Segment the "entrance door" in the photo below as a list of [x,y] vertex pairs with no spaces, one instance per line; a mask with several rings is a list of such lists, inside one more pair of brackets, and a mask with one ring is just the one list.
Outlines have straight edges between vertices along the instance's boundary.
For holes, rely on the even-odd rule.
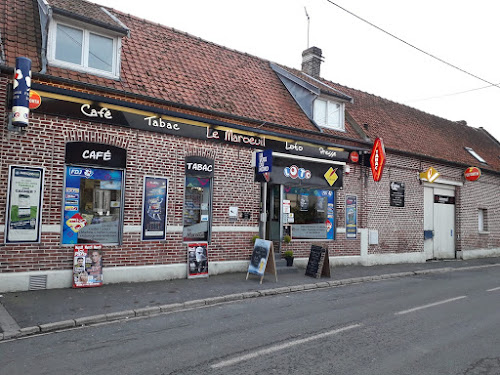
[[448,187],[440,186],[438,187],[424,186],[424,234],[424,250],[426,255],[426,259],[432,259],[455,258],[455,191],[454,187]]
[[272,241],[280,241],[281,237],[281,227],[280,223],[281,207],[281,185],[267,184],[267,218],[266,239]]

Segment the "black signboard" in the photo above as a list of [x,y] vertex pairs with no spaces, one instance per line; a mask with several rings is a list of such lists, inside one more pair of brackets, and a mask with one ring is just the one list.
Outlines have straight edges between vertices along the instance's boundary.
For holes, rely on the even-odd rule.
[[196,156],[188,156],[185,160],[185,170],[186,176],[194,176],[198,177],[207,178],[213,177],[214,173],[214,160],[207,158]]
[[[216,125],[209,123],[207,119],[191,120],[181,118],[180,114],[160,110],[153,107],[142,106],[138,109],[126,107],[131,103],[115,104],[106,104],[107,98],[92,96],[93,100],[86,98],[82,101],[78,93],[68,91],[68,94],[59,94],[55,96],[49,92],[37,91],[41,98],[40,106],[32,111],[36,113],[42,113],[73,118],[81,120],[166,134],[216,142],[270,150],[283,153],[324,159],[336,161],[348,161],[349,153],[342,148],[311,143],[306,140],[294,140],[290,138],[284,138],[282,134],[256,131],[232,124],[224,124]],[[55,89],[48,87],[36,85],[36,89],[50,91]]]
[[390,185],[390,206],[399,207],[404,207],[405,205],[405,184],[402,182],[391,182]]
[[454,205],[455,203],[455,197],[439,195],[434,195],[434,203],[445,204],[450,204]]
[[126,157],[127,153],[125,149],[110,145],[105,144],[82,142],[68,142],[66,145],[65,164],[73,164],[99,166],[114,168],[126,168]]
[[316,245],[312,245],[306,270],[305,275],[310,276],[315,278],[319,278],[322,276],[330,277],[329,260],[327,246],[324,247]]

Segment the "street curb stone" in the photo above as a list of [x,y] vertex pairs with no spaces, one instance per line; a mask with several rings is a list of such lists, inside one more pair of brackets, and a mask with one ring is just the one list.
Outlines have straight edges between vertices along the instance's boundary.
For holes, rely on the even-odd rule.
[[41,332],[45,332],[54,331],[60,329],[71,328],[75,327],[75,320],[71,319],[72,320],[67,320],[56,322],[44,324],[39,325],[40,329]]
[[313,284],[304,284],[263,290],[232,294],[204,299],[195,300],[159,306],[141,308],[91,316],[57,322],[42,324],[36,326],[23,328],[18,331],[13,331],[0,333],[0,341],[30,335],[60,330],[82,325],[88,325],[108,321],[114,321],[136,317],[159,314],[165,312],[172,312],[184,309],[201,307],[209,305],[215,305],[221,303],[252,298],[325,288],[334,287],[378,280],[430,274],[434,274],[500,266],[500,263],[488,265],[461,267],[447,267],[386,274],[351,278],[336,280],[323,281]]

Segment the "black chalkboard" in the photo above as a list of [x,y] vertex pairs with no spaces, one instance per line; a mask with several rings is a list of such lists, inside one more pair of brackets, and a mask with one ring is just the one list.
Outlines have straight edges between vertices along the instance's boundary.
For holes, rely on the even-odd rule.
[[330,277],[328,251],[326,246],[324,247],[316,245],[312,245],[306,270],[305,275],[317,278],[324,276]]

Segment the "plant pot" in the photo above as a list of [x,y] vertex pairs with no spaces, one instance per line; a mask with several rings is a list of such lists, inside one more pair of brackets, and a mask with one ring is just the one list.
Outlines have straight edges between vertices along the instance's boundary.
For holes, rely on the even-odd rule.
[[289,267],[293,266],[293,263],[294,257],[285,257],[287,267]]

